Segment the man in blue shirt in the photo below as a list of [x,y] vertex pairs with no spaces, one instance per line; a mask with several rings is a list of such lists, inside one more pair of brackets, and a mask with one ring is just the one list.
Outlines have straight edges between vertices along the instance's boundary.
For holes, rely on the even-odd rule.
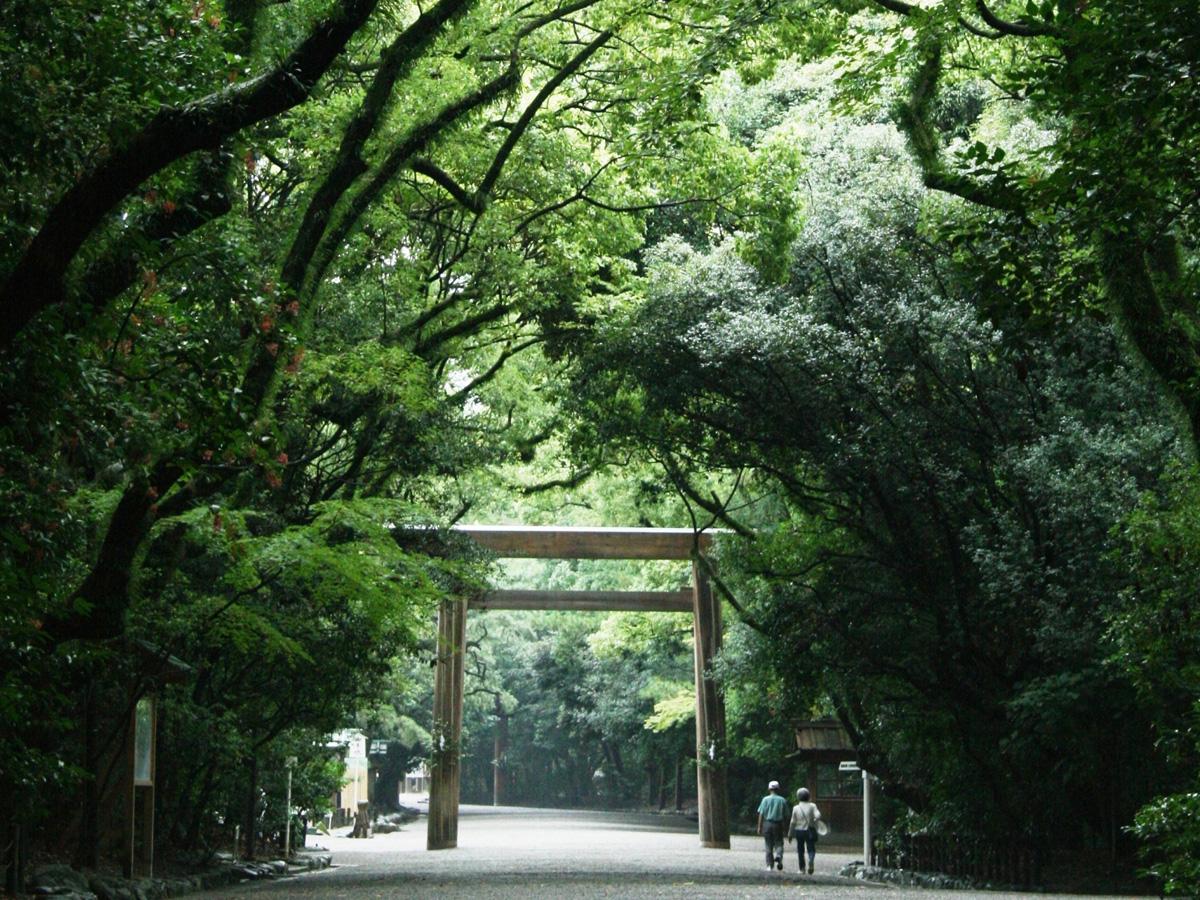
[[763,797],[758,808],[758,833],[764,837],[766,852],[766,861],[768,870],[782,870],[783,844],[784,832],[789,816],[789,805],[780,792],[780,783],[772,779],[768,786],[769,793]]

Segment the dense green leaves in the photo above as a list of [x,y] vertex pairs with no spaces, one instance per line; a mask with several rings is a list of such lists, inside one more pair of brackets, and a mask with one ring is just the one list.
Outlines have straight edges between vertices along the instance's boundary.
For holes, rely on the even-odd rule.
[[[775,704],[804,719],[828,700],[852,734],[867,768],[882,775],[887,789],[943,828],[1007,831],[1018,818],[1031,837],[1073,821],[1081,825],[1076,841],[1113,832],[1167,774],[1154,766],[1109,786],[1113,770],[1128,771],[1152,751],[1146,716],[1125,673],[1107,665],[1106,630],[1130,575],[1112,560],[1118,545],[1111,534],[1177,453],[1167,413],[1137,373],[1121,363],[1116,340],[1103,327],[1084,321],[1049,337],[1009,332],[1020,320],[987,321],[972,302],[980,272],[928,241],[927,216],[948,214],[908,165],[899,131],[865,118],[796,128],[804,204],[779,286],[777,258],[760,275],[752,240],[697,247],[672,238],[648,253],[644,300],[607,322],[580,397],[582,414],[613,439],[668,461],[678,477],[753,470],[731,516],[758,534],[752,546],[728,548],[721,561],[738,600],[776,641],[749,639],[727,654],[731,684],[777,685]],[[795,122],[819,121],[820,93],[798,101]]]
[[[338,779],[323,736],[353,722],[395,743],[389,779],[422,752],[430,728],[424,655],[435,601],[482,588],[480,561],[435,528],[460,518],[735,527],[720,549],[722,587],[736,616],[719,669],[727,691],[735,801],[790,745],[793,720],[835,713],[887,790],[933,827],[1040,834],[1072,822],[1067,841],[1111,840],[1156,793],[1131,833],[1166,850],[1187,847],[1196,766],[1195,479],[1186,460],[1200,421],[1197,312],[1196,17],[1181,3],[847,2],[820,4],[593,2],[293,3],[91,1],[7,4],[0,16],[1,275],[10,328],[0,380],[1,793],[91,791],[115,721],[179,659],[182,682],[165,689],[163,798],[176,844],[195,847],[280,826],[278,803],[257,807],[288,756],[299,756],[296,785],[311,810]],[[543,801],[664,802],[692,749],[688,627],[672,617],[496,618],[473,633],[467,794],[487,794],[501,723],[512,796]],[[679,586],[679,568],[597,570],[566,563],[491,574],[574,587]],[[1194,872],[1157,867],[1172,890],[1188,891]],[[1180,409],[1193,440],[1177,440]]]

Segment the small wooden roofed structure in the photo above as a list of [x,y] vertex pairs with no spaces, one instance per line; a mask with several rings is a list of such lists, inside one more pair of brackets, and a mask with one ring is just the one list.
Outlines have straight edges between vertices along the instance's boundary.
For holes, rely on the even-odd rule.
[[796,750],[788,756],[800,764],[803,780],[812,792],[812,800],[817,803],[827,820],[835,824],[839,835],[846,835],[862,830],[864,821],[863,813],[862,786],[859,773],[844,773],[839,771],[839,763],[854,761],[857,756],[857,750],[843,726],[835,719],[802,720],[795,724],[795,738]]
[[816,758],[836,761],[854,757],[856,750],[847,732],[839,722],[833,719],[822,719],[797,722],[795,728],[795,740],[798,753],[802,758]]
[[440,603],[434,695],[433,763],[431,771],[427,850],[457,847],[457,827],[460,790],[460,756],[467,607],[482,611],[497,609],[661,611],[692,612],[695,638],[696,736],[699,837],[703,847],[730,848],[728,795],[724,759],[725,719],[723,698],[710,668],[721,646],[721,610],[697,557],[711,546],[711,534],[685,529],[485,525],[458,525],[454,529],[502,558],[692,560],[693,585],[685,591],[568,591],[510,590],[489,592],[476,599],[449,598]]

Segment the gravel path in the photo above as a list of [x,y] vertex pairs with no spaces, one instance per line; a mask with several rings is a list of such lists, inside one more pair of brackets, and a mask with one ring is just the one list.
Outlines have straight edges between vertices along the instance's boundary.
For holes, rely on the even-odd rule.
[[[784,872],[767,872],[760,838],[735,835],[729,852],[699,848],[694,822],[650,815],[463,806],[460,816],[458,849],[426,852],[424,818],[398,833],[378,835],[369,840],[353,840],[339,836],[309,840],[333,851],[333,869],[276,881],[254,883],[193,896],[205,898],[413,898],[504,898],[574,900],[581,898],[854,897],[866,900],[881,892],[888,898],[921,897],[925,900],[951,900],[980,894],[946,891],[918,891],[870,885],[837,876],[843,865],[862,856],[845,847],[826,853],[819,846],[815,876],[798,875],[794,845],[787,845]],[[987,898],[1035,896],[993,893]]]

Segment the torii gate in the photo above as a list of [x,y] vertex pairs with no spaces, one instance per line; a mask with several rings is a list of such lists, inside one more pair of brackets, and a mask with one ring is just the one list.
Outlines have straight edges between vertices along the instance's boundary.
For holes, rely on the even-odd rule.
[[[457,526],[454,531],[467,535],[502,558],[692,560],[693,586],[686,591],[547,591],[525,590],[491,591],[469,605],[475,609],[606,610],[692,612],[695,638],[696,734],[699,835],[702,847],[729,849],[729,812],[725,761],[725,715],[723,698],[710,670],[721,644],[721,609],[693,552],[708,548],[712,537],[685,529],[500,526]],[[428,815],[427,850],[456,848],[460,791],[460,744],[463,709],[467,600],[449,597],[439,606],[434,698],[434,742]]]

